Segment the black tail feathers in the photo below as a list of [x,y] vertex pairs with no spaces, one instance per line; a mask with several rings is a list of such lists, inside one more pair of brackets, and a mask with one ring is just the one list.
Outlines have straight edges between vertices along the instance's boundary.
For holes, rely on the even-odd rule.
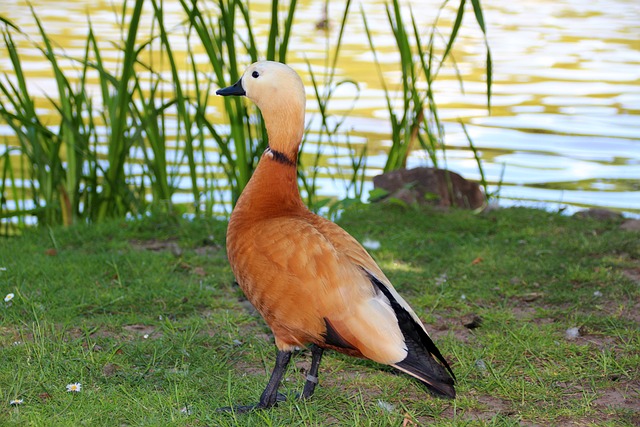
[[395,313],[407,347],[407,355],[405,359],[393,366],[415,377],[422,383],[435,395],[440,397],[455,398],[456,393],[454,388],[455,376],[449,365],[431,339],[424,330],[404,307],[398,303],[387,287],[370,273],[369,278],[376,288],[385,295],[390,302],[391,306]]
[[422,349],[416,351],[409,348],[409,353],[405,359],[393,366],[413,376],[417,379],[433,394],[439,397],[451,398],[455,398],[456,394],[454,386],[454,377],[427,352]]

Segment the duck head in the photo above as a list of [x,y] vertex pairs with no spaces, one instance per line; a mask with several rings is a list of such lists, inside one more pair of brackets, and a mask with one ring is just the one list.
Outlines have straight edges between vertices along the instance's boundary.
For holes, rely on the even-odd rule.
[[284,154],[291,160],[295,160],[299,146],[303,136],[306,98],[304,86],[301,79],[295,71],[285,64],[271,61],[261,61],[250,65],[238,82],[229,87],[217,90],[215,94],[223,96],[246,96],[256,104],[262,113],[266,126],[271,150]]

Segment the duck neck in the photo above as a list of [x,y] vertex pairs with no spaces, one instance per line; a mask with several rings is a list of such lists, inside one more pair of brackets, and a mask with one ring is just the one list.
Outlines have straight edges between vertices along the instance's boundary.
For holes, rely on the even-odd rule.
[[269,146],[263,154],[259,163],[250,180],[239,199],[234,210],[236,217],[246,217],[253,220],[270,217],[295,214],[307,210],[300,196],[297,180],[297,157],[304,130],[305,107],[304,102],[304,92],[298,99],[294,99],[290,102],[282,102],[277,98],[260,99],[258,105],[262,113],[268,136]]
[[300,144],[303,136],[305,111],[304,104],[292,103],[281,105],[277,109],[261,108],[262,113],[268,136],[269,146],[273,153],[277,155],[279,153],[292,161],[295,165]]
[[245,215],[258,218],[267,218],[276,216],[289,215],[306,210],[298,189],[296,168],[297,162],[297,155],[290,156],[269,147],[264,153],[248,184],[242,193],[233,212],[241,212]]

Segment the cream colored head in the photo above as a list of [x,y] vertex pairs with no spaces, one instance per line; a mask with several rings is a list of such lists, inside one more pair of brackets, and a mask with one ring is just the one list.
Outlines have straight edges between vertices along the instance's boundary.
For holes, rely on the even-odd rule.
[[269,139],[269,146],[273,149],[289,155],[296,155],[303,134],[306,98],[304,86],[301,79],[295,71],[285,64],[271,61],[261,61],[250,65],[241,78],[235,85],[228,88],[218,90],[216,93],[220,95],[245,95],[255,103],[261,111],[267,128]]
[[279,110],[293,107],[304,110],[306,99],[304,86],[300,78],[296,72],[288,66],[279,62],[267,61],[261,61],[253,64],[246,70],[241,80],[247,97],[253,101],[264,112],[265,109]]

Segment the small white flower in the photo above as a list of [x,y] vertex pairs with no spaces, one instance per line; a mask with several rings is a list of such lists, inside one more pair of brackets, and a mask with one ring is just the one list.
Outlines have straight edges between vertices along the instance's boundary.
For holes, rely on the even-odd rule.
[[565,335],[566,339],[571,340],[578,338],[581,334],[580,333],[580,328],[576,327],[573,327],[566,330]]
[[445,273],[443,273],[435,279],[435,283],[440,286],[446,283],[448,278],[448,275]]
[[389,412],[393,412],[395,408],[396,407],[392,404],[382,400],[378,400],[378,406],[383,409]]
[[81,383],[71,383],[73,384],[69,384],[66,386],[67,392],[80,392],[82,388],[82,387]]
[[144,339],[148,339],[149,338],[149,334],[144,334],[143,337]]
[[4,301],[7,303],[14,299],[15,296],[14,293],[10,293],[5,296]]
[[7,271],[7,268],[5,267],[0,267],[0,271],[5,272]]
[[20,405],[24,403],[23,399],[14,399],[10,401],[10,405],[12,406],[16,406]]
[[601,291],[596,291],[592,294],[596,297],[602,297],[603,295]]

